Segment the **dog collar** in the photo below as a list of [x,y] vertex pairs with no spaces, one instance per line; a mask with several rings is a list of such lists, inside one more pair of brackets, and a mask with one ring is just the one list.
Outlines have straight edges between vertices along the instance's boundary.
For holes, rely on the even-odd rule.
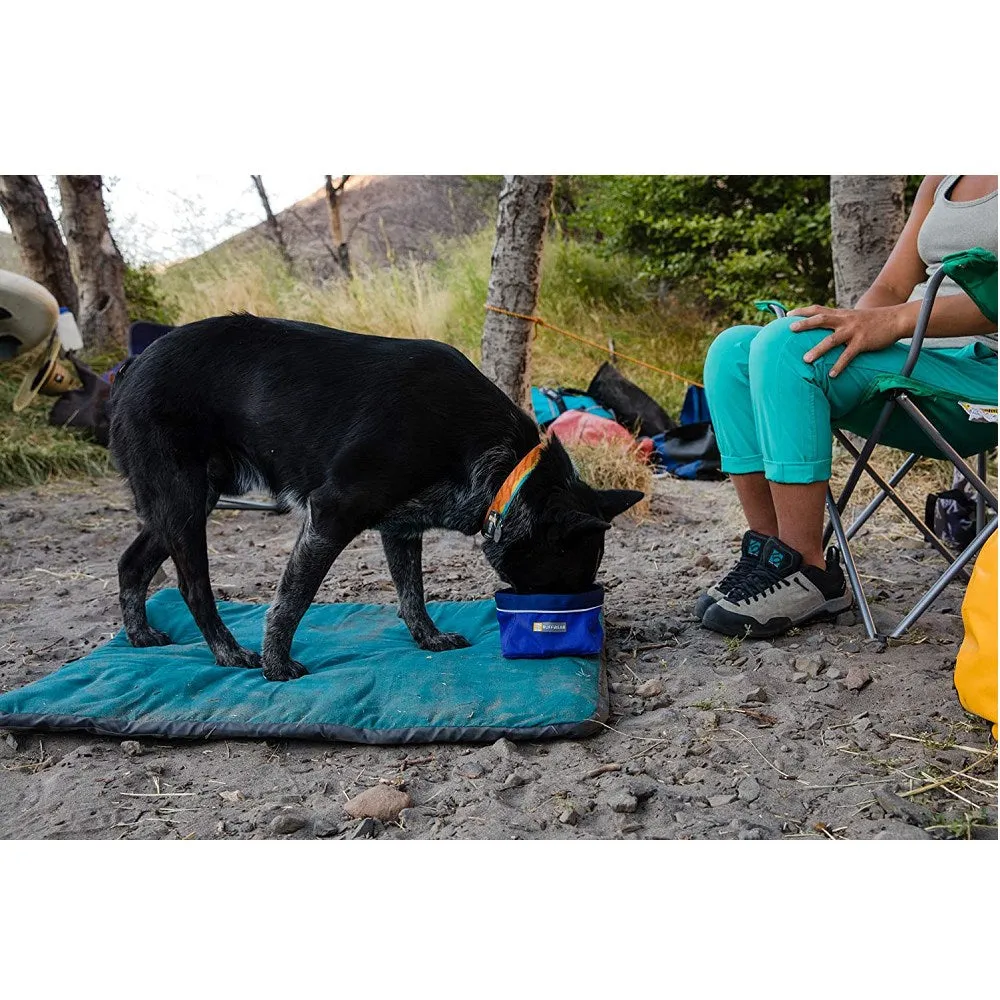
[[491,541],[499,542],[502,534],[502,523],[517,493],[530,474],[539,463],[544,447],[544,443],[536,446],[520,461],[506,478],[489,507],[481,533]]

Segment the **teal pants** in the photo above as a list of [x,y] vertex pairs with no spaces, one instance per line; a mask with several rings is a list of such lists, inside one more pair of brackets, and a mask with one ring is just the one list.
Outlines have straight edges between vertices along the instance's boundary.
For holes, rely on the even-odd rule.
[[[811,364],[802,361],[803,355],[831,332],[823,328],[794,334],[789,327],[797,318],[785,316],[763,327],[737,326],[721,332],[710,346],[704,368],[705,389],[725,473],[763,473],[768,480],[780,483],[802,484],[829,480],[832,462],[832,423],[856,408],[864,399],[877,375],[902,372],[909,348],[898,343],[882,351],[860,354],[833,380],[828,373],[844,348],[836,347]],[[997,356],[976,344],[961,348],[922,350],[911,378],[976,399],[989,398],[997,392]]]

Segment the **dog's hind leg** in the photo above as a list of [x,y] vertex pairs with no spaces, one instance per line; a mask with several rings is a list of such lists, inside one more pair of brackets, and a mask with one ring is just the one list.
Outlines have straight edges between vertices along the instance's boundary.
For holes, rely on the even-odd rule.
[[171,496],[160,500],[153,509],[154,517],[150,527],[161,537],[176,567],[180,592],[219,665],[254,668],[261,667],[260,655],[240,646],[220,618],[210,582],[206,531],[207,515],[215,501],[215,492],[208,487],[204,469],[178,469],[171,479]]
[[278,587],[275,599],[268,611],[263,646],[263,668],[266,679],[283,682],[307,674],[304,665],[291,659],[290,652],[294,633],[335,559],[350,541],[370,522],[371,508],[368,498],[360,494],[350,495],[329,489],[310,494],[303,524]]
[[396,587],[399,599],[399,615],[403,619],[416,643],[425,650],[438,651],[467,647],[471,644],[458,633],[442,633],[433,622],[427,613],[423,590],[422,571],[422,535],[416,534],[412,535],[385,529],[380,532],[391,576]]
[[166,547],[144,525],[139,534],[123,554],[118,563],[119,583],[119,598],[125,630],[131,644],[135,647],[146,647],[171,644],[170,637],[162,631],[150,626],[147,619],[145,603],[149,586],[156,572],[169,555]]

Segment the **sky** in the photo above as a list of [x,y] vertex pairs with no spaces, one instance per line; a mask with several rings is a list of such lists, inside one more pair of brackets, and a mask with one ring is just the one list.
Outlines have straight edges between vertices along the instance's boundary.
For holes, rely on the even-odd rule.
[[[133,263],[171,261],[197,254],[264,219],[263,209],[249,174],[226,173],[191,175],[159,175],[150,174],[121,176],[105,175],[105,198],[111,220],[112,230],[122,252]],[[302,172],[261,174],[273,211],[278,212],[323,186],[324,174]],[[54,214],[58,217],[58,188],[54,176],[41,175]],[[0,231],[9,232],[7,221],[0,212]]]

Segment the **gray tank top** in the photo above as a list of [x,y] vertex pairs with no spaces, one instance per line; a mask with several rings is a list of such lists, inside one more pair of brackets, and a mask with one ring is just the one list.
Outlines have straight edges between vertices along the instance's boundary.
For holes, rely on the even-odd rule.
[[[939,269],[941,261],[946,255],[981,246],[996,255],[998,250],[998,229],[997,190],[972,201],[956,202],[949,200],[948,195],[962,175],[949,175],[942,180],[935,191],[933,204],[918,233],[918,252],[925,266],[928,279]],[[997,334],[979,336],[927,338],[922,346],[929,349],[954,348],[980,342],[997,352]],[[945,277],[938,291],[938,295],[952,295],[963,292],[949,277]],[[924,297],[928,283],[925,279],[914,288],[907,301],[919,300]],[[900,342],[909,344],[909,339]]]

